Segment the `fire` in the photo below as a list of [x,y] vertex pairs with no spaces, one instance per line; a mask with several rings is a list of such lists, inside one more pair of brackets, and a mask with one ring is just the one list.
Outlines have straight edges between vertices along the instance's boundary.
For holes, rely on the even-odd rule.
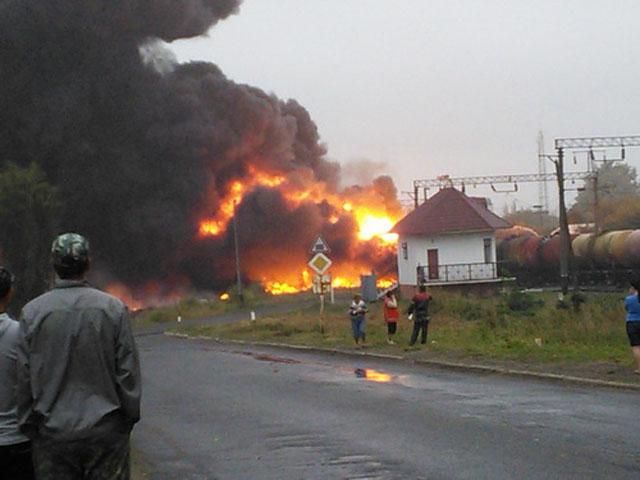
[[219,298],[222,301],[228,301],[230,299],[230,295],[229,294],[225,292],[220,295]]
[[136,311],[144,308],[168,305],[177,303],[183,298],[185,291],[183,288],[176,286],[167,286],[167,284],[156,282],[150,282],[141,287],[133,289],[126,286],[120,283],[112,283],[107,285],[104,289],[106,292],[118,298],[127,305],[131,311]]
[[[278,281],[269,281],[263,278],[263,285],[264,291],[273,295],[278,295],[293,294],[310,290],[312,286],[312,280],[309,272],[305,270],[302,275],[300,280],[296,283],[290,283]],[[340,265],[336,269],[337,273],[341,270],[345,271],[345,276],[339,275],[332,278],[331,283],[332,288],[337,289],[351,289],[360,287],[359,275],[349,274],[354,268],[340,268]],[[376,284],[377,288],[383,290],[391,287],[398,282],[391,278],[382,278],[377,280]]]
[[116,283],[108,285],[105,289],[106,292],[116,297],[126,304],[131,311],[135,311],[139,310],[143,308],[143,303],[133,298],[132,294],[127,287],[122,284]]
[[265,291],[273,295],[279,295],[299,293],[308,289],[307,287],[294,286],[284,282],[279,282],[266,282],[264,286]]
[[213,236],[217,236],[225,231],[235,212],[236,207],[242,200],[244,196],[259,187],[277,187],[285,181],[284,177],[275,175],[273,176],[258,171],[252,167],[249,171],[249,180],[244,183],[237,180],[232,182],[226,197],[222,202],[219,207],[215,217],[202,220],[199,225],[199,237]]
[[384,290],[389,288],[393,286],[393,285],[397,283],[395,280],[388,278],[377,279],[377,288]]
[[[312,187],[305,190],[287,184],[286,179],[281,176],[270,175],[252,168],[247,181],[241,182],[237,180],[231,183],[227,196],[222,202],[215,217],[203,219],[199,225],[199,237],[217,236],[224,232],[234,214],[236,206],[241,202],[244,196],[259,187],[282,187],[282,192],[289,203],[295,207],[306,201],[318,203],[325,201],[344,214],[353,216],[358,226],[358,239],[365,241],[375,238],[380,238],[385,244],[395,244],[398,235],[388,232],[399,219],[399,215],[392,216],[383,210],[377,210],[371,204],[371,199],[362,194],[349,201],[344,201],[334,194],[327,192],[326,187],[322,182],[315,183]],[[334,224],[338,222],[340,218],[338,214],[332,214],[329,219],[329,223]]]
[[376,215],[363,208],[356,210],[355,214],[359,227],[358,238],[361,240],[369,240],[375,237],[380,238],[384,243],[391,244],[395,244],[399,235],[389,232],[395,223],[395,221],[389,217]]
[[264,291],[273,295],[278,295],[293,294],[305,291],[310,290],[312,286],[312,277],[308,270],[305,269],[298,275],[291,276],[290,272],[278,273],[272,273],[273,277],[280,279],[277,281],[270,280],[265,277],[262,278],[262,283]]
[[[362,249],[362,258],[382,258],[394,255],[398,235],[389,232],[402,214],[400,207],[388,209],[388,204],[373,187],[354,187],[341,193],[334,192],[323,182],[302,176],[289,178],[260,171],[253,167],[243,179],[232,181],[227,188],[227,193],[219,204],[215,216],[200,220],[198,234],[199,238],[216,237],[223,234],[228,228],[237,207],[247,195],[259,188],[277,188],[287,205],[293,210],[306,203],[322,204],[327,212],[324,221],[326,226],[335,225],[344,220],[357,225],[352,237],[359,243],[356,249]],[[251,279],[260,281],[265,291],[274,295],[291,294],[311,289],[313,281],[311,274],[305,270],[300,275],[299,267],[305,265],[308,253],[306,245],[301,245],[301,251],[287,253],[285,262],[265,264],[263,254],[258,258],[250,255],[244,264]],[[353,261],[347,262],[343,259],[331,257],[334,263],[331,268],[333,288],[354,288],[360,284],[360,275],[369,273],[375,265],[363,265]],[[387,289],[393,282],[389,280],[378,284]],[[355,251],[351,250],[349,255],[360,255]]]
[[333,288],[354,288],[358,286],[359,282],[355,282],[354,280],[344,277],[337,276],[332,280],[332,284]]

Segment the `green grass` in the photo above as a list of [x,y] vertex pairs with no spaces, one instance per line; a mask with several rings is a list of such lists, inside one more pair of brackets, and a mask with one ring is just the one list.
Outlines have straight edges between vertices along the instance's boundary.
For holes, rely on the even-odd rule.
[[133,324],[138,327],[171,322],[176,322],[179,315],[183,320],[209,317],[241,309],[249,309],[286,302],[290,302],[296,299],[303,300],[313,298],[311,293],[303,293],[296,296],[275,296],[264,293],[259,286],[252,285],[243,291],[244,302],[240,302],[239,298],[233,293],[229,301],[221,301],[217,295],[212,295],[185,298],[175,304],[156,308],[145,309],[133,315]]
[[[622,294],[588,294],[580,310],[557,308],[557,297],[550,293],[522,294],[518,292],[492,297],[463,296],[459,294],[436,292],[432,308],[432,319],[429,330],[429,348],[430,352],[487,358],[542,362],[574,362],[597,361],[629,363],[630,355],[625,332]],[[333,348],[353,346],[346,304],[327,306],[323,319],[321,332],[319,310],[316,306],[284,315],[231,324],[183,329],[188,333],[226,339],[237,339],[257,341],[270,341]],[[402,352],[407,345],[412,325],[405,315],[401,316],[396,337],[397,345],[386,345],[386,330],[380,304],[371,304],[367,323],[367,342],[372,350],[394,353]],[[401,308],[406,310],[406,302],[401,302]]]

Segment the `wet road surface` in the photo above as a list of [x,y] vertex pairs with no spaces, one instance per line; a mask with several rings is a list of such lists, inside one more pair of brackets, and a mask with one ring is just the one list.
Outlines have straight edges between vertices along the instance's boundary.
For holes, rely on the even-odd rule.
[[137,338],[143,364],[143,420],[134,431],[134,445],[152,466],[151,479],[266,479],[597,479],[640,479],[640,438],[638,434],[640,393],[580,387],[489,374],[465,373],[389,361],[265,348],[223,345],[205,341],[176,339],[157,335]]

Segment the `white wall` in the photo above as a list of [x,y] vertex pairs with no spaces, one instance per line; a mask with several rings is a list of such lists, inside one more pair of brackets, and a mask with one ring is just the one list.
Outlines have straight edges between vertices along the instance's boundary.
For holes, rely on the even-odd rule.
[[[398,242],[398,275],[399,283],[403,285],[416,285],[416,272],[417,266],[428,266],[427,255],[427,249],[437,249],[439,265],[481,263],[485,262],[484,253],[484,238],[492,238],[491,262],[496,262],[495,241],[495,231],[486,232],[446,235],[427,237],[400,236]],[[404,259],[402,246],[403,242],[407,242],[408,252],[408,258]]]

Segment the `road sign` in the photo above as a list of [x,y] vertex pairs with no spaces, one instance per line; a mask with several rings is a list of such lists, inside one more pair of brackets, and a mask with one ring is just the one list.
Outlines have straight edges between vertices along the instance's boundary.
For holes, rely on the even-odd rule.
[[323,294],[331,292],[331,275],[325,274],[323,275],[315,275],[313,280],[312,289],[314,293],[319,294]]
[[329,253],[330,249],[326,243],[322,238],[323,237],[318,237],[314,243],[314,244],[311,250],[312,253]]
[[322,253],[317,253],[313,257],[308,263],[308,264],[317,274],[321,275],[325,273],[329,268],[331,266],[332,262],[327,256]]

